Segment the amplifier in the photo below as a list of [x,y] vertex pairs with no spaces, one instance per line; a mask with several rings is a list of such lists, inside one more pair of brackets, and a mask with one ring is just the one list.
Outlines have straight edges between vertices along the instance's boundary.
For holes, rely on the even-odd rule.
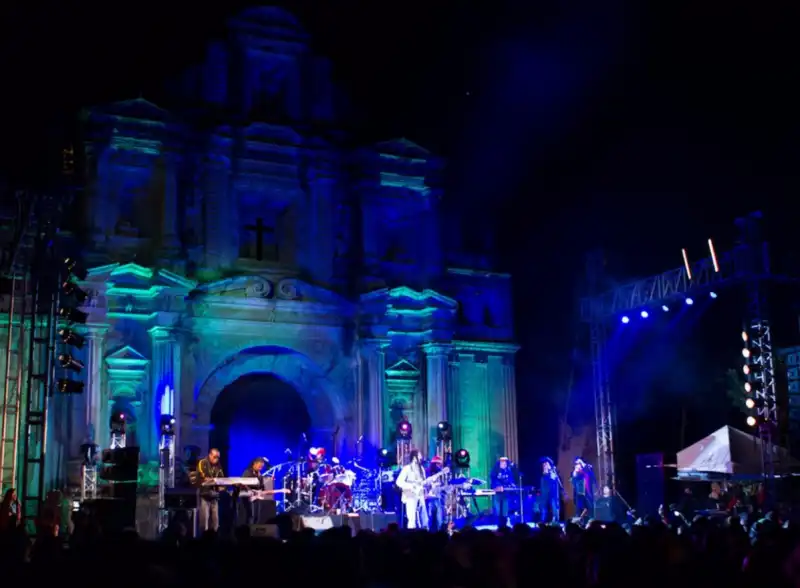
[[198,498],[196,490],[188,489],[165,489],[165,507],[168,509],[194,509],[198,508]]

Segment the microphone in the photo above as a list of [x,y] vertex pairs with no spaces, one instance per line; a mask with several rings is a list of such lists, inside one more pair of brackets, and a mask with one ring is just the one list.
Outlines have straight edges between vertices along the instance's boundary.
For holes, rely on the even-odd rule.
[[303,434],[302,432],[302,437],[303,441],[307,441],[308,440],[305,431]]
[[357,444],[361,444],[363,442],[364,438],[364,437],[362,434],[357,440]]
[[292,453],[292,451],[288,448],[286,448],[284,453],[287,455],[291,455]]

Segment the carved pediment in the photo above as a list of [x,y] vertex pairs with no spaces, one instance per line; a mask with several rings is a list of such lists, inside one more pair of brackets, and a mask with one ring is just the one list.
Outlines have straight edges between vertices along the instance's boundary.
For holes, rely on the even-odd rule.
[[412,159],[421,159],[426,160],[432,155],[428,150],[413,142],[405,138],[398,138],[378,143],[375,147],[379,154],[394,157],[398,157]]
[[130,346],[127,345],[106,356],[106,363],[111,367],[145,367],[150,361],[140,353]]
[[404,286],[390,289],[386,288],[374,291],[361,296],[361,302],[366,305],[385,305],[387,311],[396,310],[418,311],[433,310],[449,311],[455,313],[458,308],[458,304],[455,300],[430,289],[420,291]]
[[132,120],[150,123],[167,123],[172,117],[168,111],[143,98],[137,98],[109,104],[96,108],[92,111],[94,115],[105,115],[115,118]]
[[230,298],[240,298],[315,302],[326,304],[345,305],[350,304],[337,294],[331,291],[294,278],[275,279],[256,275],[242,275],[228,278],[199,286],[192,294],[203,296],[216,296]]
[[400,360],[385,370],[387,377],[396,379],[415,380],[419,379],[420,375],[420,371],[411,363],[405,359],[400,359]]
[[85,283],[89,288],[104,285],[106,296],[143,297],[156,297],[163,289],[192,291],[197,283],[167,270],[154,270],[134,263],[122,264],[116,263],[94,268],[88,271]]
[[112,400],[122,398],[137,401],[141,400],[142,393],[147,384],[149,360],[133,348],[127,345],[110,354],[105,358],[109,395]]

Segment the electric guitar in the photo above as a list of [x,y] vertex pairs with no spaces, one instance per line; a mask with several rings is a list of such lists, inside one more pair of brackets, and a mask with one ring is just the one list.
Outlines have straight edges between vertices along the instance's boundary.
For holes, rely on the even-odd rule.
[[276,490],[267,490],[251,491],[249,498],[250,502],[261,500],[268,500],[275,495],[288,493],[290,491],[287,489],[278,489]]
[[449,473],[450,469],[446,467],[439,472],[427,478],[421,482],[405,482],[409,487],[402,489],[402,496],[404,500],[411,499],[422,499],[424,496],[425,489],[441,477]]

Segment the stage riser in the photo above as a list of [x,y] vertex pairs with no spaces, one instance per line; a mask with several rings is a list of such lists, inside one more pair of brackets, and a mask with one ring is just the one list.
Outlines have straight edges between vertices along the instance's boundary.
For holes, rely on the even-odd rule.
[[302,515],[303,524],[307,528],[311,528],[317,531],[322,531],[337,527],[348,526],[355,532],[366,530],[377,532],[385,531],[391,523],[397,523],[397,517],[393,514],[388,514],[379,513],[375,514],[361,514],[357,517],[339,516],[324,516]]

